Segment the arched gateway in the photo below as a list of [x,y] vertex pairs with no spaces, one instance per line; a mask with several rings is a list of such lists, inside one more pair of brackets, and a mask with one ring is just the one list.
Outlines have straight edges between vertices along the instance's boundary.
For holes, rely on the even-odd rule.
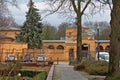
[[88,53],[89,49],[89,45],[87,44],[83,44],[82,47],[82,56],[86,58],[87,58]]
[[69,49],[69,64],[71,64],[73,62],[74,58],[74,49]]

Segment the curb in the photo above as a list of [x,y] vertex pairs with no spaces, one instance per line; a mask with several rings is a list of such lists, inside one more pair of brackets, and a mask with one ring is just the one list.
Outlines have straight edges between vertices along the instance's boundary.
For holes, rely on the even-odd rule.
[[105,76],[93,75],[89,75],[88,73],[80,71],[82,72],[79,72],[89,80],[104,80],[105,78]]
[[53,78],[54,69],[54,65],[52,65],[49,72],[46,80],[52,80]]

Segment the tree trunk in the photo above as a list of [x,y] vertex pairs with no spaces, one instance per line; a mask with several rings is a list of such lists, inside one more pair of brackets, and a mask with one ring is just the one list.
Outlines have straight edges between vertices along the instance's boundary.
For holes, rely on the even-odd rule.
[[[84,12],[88,6],[90,4],[91,0],[88,0],[88,2],[86,4],[83,9],[81,10],[81,2],[84,2],[82,0],[70,0],[72,4],[73,8],[75,12],[77,17],[76,17],[76,21],[77,21],[77,62],[81,62],[83,56],[82,56],[82,24],[81,23],[82,22],[82,16]],[[76,3],[77,2],[77,3]],[[75,3],[76,3],[76,4]]]
[[113,2],[113,9],[111,13],[111,24],[110,22],[111,26],[111,30],[110,41],[111,50],[110,51],[110,55],[109,70],[109,76],[108,77],[112,74],[113,74],[120,71],[120,0],[112,0]]
[[77,61],[80,62],[81,62],[82,58],[82,30],[81,19],[81,15],[79,13],[77,16]]

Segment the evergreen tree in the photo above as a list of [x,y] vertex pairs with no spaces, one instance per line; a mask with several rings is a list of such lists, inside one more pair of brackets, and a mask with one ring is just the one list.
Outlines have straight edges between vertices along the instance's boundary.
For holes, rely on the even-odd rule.
[[42,46],[42,22],[41,17],[38,12],[39,10],[36,8],[35,7],[33,2],[31,1],[33,0],[30,0],[28,5],[29,9],[27,13],[26,14],[26,20],[21,28],[21,30],[20,35],[19,33],[16,37],[16,40],[19,42],[23,42],[28,43],[28,48],[33,49],[34,48],[38,48],[39,50]]

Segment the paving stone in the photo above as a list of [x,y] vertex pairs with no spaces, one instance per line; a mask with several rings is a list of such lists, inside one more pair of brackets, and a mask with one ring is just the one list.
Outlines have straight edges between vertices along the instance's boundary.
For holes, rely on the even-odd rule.
[[74,72],[73,66],[69,66],[68,63],[59,63],[59,65],[55,65],[54,75],[53,76],[53,80],[88,80],[88,79],[84,77],[84,76],[79,73],[81,72],[75,71]]

